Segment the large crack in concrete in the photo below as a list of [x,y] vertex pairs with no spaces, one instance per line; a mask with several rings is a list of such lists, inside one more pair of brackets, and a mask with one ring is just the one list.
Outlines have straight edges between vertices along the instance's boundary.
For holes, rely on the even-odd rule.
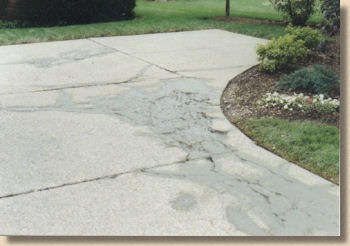
[[119,81],[113,81],[101,82],[101,81],[90,83],[81,83],[69,84],[65,85],[63,84],[59,86],[49,86],[45,88],[40,89],[21,92],[1,93],[0,92],[0,96],[16,95],[20,95],[34,93],[43,92],[58,91],[62,91],[68,89],[75,89],[93,87],[100,87],[114,85],[131,84],[129,83],[139,82],[139,79],[146,73],[148,69],[152,67],[152,65],[146,65],[134,76],[128,79]]

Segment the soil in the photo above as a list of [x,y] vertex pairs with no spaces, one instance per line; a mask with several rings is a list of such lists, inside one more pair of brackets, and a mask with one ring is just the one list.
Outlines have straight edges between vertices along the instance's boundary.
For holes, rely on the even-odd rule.
[[230,17],[224,16],[219,16],[211,18],[216,21],[220,21],[237,22],[251,23],[260,24],[267,24],[272,25],[270,24],[279,25],[285,26],[286,24],[286,22],[281,21],[277,21],[265,19],[244,18],[234,17],[228,16]]
[[[289,111],[273,108],[263,108],[258,106],[256,102],[264,95],[268,92],[274,92],[277,82],[285,73],[281,72],[273,74],[265,73],[259,71],[258,66],[254,66],[232,79],[228,84],[222,95],[221,102],[221,108],[226,117],[233,123],[238,121],[243,118],[252,117],[256,117],[257,118],[265,116],[276,117],[291,120],[311,120],[334,125],[339,126],[339,113],[324,115],[326,114],[309,114],[297,111]],[[298,64],[298,68],[306,67],[318,64],[326,66],[334,72],[340,77],[340,38],[338,34],[334,39],[327,47],[325,51],[316,53],[311,56],[308,62]],[[339,98],[339,96],[333,95],[333,98]],[[284,92],[283,93],[289,94],[292,92]]]

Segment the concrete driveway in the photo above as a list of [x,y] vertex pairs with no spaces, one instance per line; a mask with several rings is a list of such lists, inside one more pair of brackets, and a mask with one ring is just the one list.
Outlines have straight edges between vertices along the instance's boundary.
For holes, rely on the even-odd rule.
[[219,104],[221,93],[231,78],[256,64],[255,47],[264,40],[219,30],[199,31],[90,39],[0,47],[0,234],[11,235],[275,235],[339,235],[339,187],[259,147],[228,122],[221,112]]

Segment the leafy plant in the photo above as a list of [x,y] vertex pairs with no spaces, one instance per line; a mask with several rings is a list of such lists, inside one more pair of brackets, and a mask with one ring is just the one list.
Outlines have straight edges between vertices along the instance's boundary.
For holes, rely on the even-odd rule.
[[335,34],[339,31],[340,27],[340,0],[323,0],[321,6],[321,10],[324,15],[326,22],[325,29],[329,32],[330,36]]
[[327,96],[331,94],[339,94],[339,79],[332,71],[325,67],[320,65],[315,66],[310,68],[306,68],[300,69],[288,75],[285,75],[278,83],[276,87],[277,91],[286,90],[291,90],[297,92],[307,92],[315,94],[324,94]]
[[288,69],[293,67],[299,62],[305,59],[310,52],[310,50],[305,46],[305,42],[303,40],[299,40],[293,35],[287,34],[287,35],[280,37],[277,39],[273,39],[265,45],[259,45],[257,49],[258,58],[259,62],[259,66],[260,70],[264,71],[273,72],[277,70],[284,69]]
[[319,30],[313,29],[309,27],[295,27],[289,24],[285,30],[287,34],[293,35],[295,36],[297,40],[303,40],[307,48],[313,50],[317,48],[320,43],[324,41],[324,38],[322,34]]
[[271,3],[274,8],[279,11],[283,13],[286,18],[290,20],[293,24],[294,25],[298,25],[303,26],[305,25],[307,21],[314,12],[315,2],[317,1],[313,0],[270,0]]

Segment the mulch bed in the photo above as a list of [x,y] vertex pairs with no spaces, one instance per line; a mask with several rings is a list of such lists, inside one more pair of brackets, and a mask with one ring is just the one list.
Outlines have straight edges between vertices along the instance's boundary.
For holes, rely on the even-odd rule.
[[[234,123],[243,118],[252,117],[256,117],[258,118],[263,116],[276,117],[291,120],[312,120],[320,122],[339,126],[339,113],[335,113],[330,115],[310,114],[297,111],[289,111],[272,108],[263,108],[258,106],[255,102],[268,92],[274,92],[276,83],[285,74],[281,72],[274,74],[264,73],[259,71],[258,66],[255,66],[240,74],[231,80],[224,91],[221,100],[221,107],[226,117],[233,123]],[[308,62],[299,64],[299,67],[305,67],[318,64],[326,66],[340,76],[340,38],[338,34],[332,43],[327,47],[326,51],[317,53],[312,55]],[[283,92],[287,94],[289,92]]]
[[213,17],[212,20],[219,21],[235,22],[261,24],[265,24],[272,25],[270,24],[276,25],[286,26],[286,22],[281,21],[277,21],[266,19],[262,19],[246,18],[234,17],[228,16],[230,17],[222,16],[216,16],[218,17]]

